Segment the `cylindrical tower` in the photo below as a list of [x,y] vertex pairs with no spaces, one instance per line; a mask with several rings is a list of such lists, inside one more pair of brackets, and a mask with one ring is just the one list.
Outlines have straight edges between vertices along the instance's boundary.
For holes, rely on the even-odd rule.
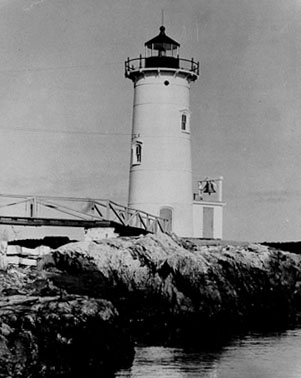
[[144,211],[170,220],[171,230],[180,236],[192,236],[192,177],[191,154],[190,119],[189,100],[190,82],[197,80],[199,73],[199,64],[193,60],[181,59],[178,54],[180,45],[165,34],[165,28],[161,26],[159,35],[145,43],[146,52],[145,57],[141,56],[137,59],[128,59],[125,63],[125,75],[134,82],[134,94],[130,174],[129,183],[129,207]]

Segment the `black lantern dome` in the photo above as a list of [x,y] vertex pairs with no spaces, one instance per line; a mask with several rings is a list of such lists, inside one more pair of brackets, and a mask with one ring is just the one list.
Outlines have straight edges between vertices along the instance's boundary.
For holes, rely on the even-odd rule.
[[177,50],[180,45],[179,43],[169,37],[165,34],[165,27],[161,25],[159,35],[158,35],[152,39],[145,43],[145,45],[148,49],[162,51],[160,52],[167,51],[172,51]]
[[155,37],[145,43],[147,57],[145,63],[146,67],[160,67],[179,68],[179,50],[180,44],[165,34],[165,27],[161,25],[160,29],[160,33]]

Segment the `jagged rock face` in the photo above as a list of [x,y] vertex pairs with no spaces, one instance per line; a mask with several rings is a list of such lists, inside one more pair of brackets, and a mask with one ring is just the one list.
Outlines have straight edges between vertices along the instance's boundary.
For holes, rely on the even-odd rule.
[[97,243],[89,242],[72,243],[59,248],[41,262],[41,266],[48,269],[55,267],[57,273],[53,277],[54,283],[70,292],[78,292],[112,300],[121,313],[133,321],[136,328],[148,321],[153,326],[160,323],[170,325],[174,323],[175,328],[186,326],[206,328],[209,323],[213,325],[220,324],[225,325],[237,323],[287,320],[294,317],[301,307],[301,256],[271,249],[265,246],[252,244],[244,246],[204,246],[173,239],[165,235],[149,235],[133,239],[127,238],[108,239]]
[[104,374],[113,373],[115,369],[130,362],[133,357],[133,345],[124,335],[118,324],[118,313],[111,303],[105,300],[88,298],[72,295],[61,297],[43,297],[19,295],[1,297],[0,302],[0,377],[38,377],[71,377],[80,376],[94,377]]

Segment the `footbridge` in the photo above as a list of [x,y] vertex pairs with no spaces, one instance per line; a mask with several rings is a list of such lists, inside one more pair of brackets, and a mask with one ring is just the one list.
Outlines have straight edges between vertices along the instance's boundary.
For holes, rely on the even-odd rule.
[[80,227],[85,229],[111,227],[114,227],[117,233],[121,235],[135,235],[143,233],[149,233],[168,232],[169,228],[168,220],[149,214],[145,212],[124,206],[107,199],[100,199],[46,196],[18,195],[0,194],[0,224],[5,225],[30,226]]

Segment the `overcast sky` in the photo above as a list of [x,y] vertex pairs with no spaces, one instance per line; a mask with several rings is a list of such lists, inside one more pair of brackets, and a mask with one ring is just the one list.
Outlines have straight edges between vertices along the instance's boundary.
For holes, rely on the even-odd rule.
[[200,60],[202,75],[192,86],[191,93],[193,165],[194,182],[208,176],[224,176],[224,238],[250,241],[301,240],[301,102],[301,0],[0,0],[0,193],[71,196],[107,198],[127,204],[128,178],[133,91],[133,83],[124,77],[124,60],[129,57],[133,58],[144,52],[144,42],[158,34],[161,23],[161,9],[164,8],[166,33],[181,44],[180,56]]

